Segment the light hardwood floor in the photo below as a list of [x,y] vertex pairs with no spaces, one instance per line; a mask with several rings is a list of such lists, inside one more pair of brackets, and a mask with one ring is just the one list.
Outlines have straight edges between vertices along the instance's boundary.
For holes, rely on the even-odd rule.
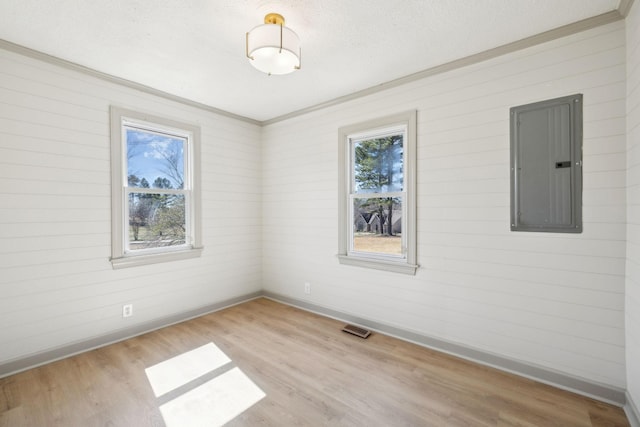
[[622,409],[375,333],[366,340],[340,332],[343,323],[265,299],[259,299],[15,375],[0,380],[0,426],[69,426],[165,426],[159,406],[167,400],[155,397],[145,373],[145,368],[211,342],[218,346],[267,396],[226,424],[230,426],[577,426],[629,426]]

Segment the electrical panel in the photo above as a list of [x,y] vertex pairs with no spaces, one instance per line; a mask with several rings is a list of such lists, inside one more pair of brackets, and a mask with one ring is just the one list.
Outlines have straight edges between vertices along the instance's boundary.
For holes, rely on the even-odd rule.
[[511,231],[559,232],[576,233],[582,232],[582,112],[583,98],[582,94],[578,94],[515,107],[510,109],[511,171]]

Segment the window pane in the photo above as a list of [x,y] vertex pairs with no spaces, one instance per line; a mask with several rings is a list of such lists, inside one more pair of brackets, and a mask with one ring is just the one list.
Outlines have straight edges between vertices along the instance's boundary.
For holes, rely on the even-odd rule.
[[169,188],[182,189],[184,185],[184,147],[187,139],[132,128],[126,128],[127,148],[127,174],[129,187],[146,188]]
[[353,213],[353,251],[366,252],[390,255],[402,255],[402,198],[355,198]]
[[185,199],[184,195],[163,194],[129,193],[129,250],[136,250],[186,244],[185,235]]
[[354,192],[359,193],[394,192],[403,190],[403,133],[386,137],[364,140],[354,142]]

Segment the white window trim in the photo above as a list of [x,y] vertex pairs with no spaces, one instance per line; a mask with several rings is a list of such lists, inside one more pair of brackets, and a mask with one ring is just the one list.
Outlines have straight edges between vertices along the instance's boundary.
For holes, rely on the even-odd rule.
[[[339,200],[338,204],[339,212],[339,248],[338,259],[341,264],[349,265],[414,275],[418,267],[417,263],[416,196],[416,164],[417,114],[414,110],[339,128]],[[406,135],[404,161],[404,172],[406,199],[403,207],[406,226],[403,230],[403,238],[406,238],[406,257],[387,256],[378,254],[364,254],[350,251],[351,243],[350,239],[352,226],[350,202],[351,168],[350,137],[363,133],[370,134],[380,130],[401,125],[406,126]]]
[[[110,110],[111,126],[111,166],[112,174],[111,178],[112,196],[112,252],[111,261],[113,269],[117,269],[199,257],[202,251],[201,228],[200,163],[200,131],[199,127],[135,111],[112,106]],[[125,252],[125,235],[128,231],[128,220],[125,216],[126,212],[125,205],[127,198],[125,187],[127,182],[126,173],[123,167],[126,153],[123,149],[123,127],[124,123],[134,123],[158,129],[175,130],[182,133],[188,133],[190,145],[187,151],[189,174],[191,182],[191,209],[186,205],[188,220],[191,225],[191,235],[187,245],[176,248],[138,253]]]

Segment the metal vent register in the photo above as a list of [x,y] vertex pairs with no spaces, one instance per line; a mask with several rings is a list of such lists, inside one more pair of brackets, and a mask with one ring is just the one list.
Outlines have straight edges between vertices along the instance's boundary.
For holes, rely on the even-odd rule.
[[343,331],[357,336],[365,339],[370,336],[371,332],[368,330],[352,325],[348,324],[341,330]]

